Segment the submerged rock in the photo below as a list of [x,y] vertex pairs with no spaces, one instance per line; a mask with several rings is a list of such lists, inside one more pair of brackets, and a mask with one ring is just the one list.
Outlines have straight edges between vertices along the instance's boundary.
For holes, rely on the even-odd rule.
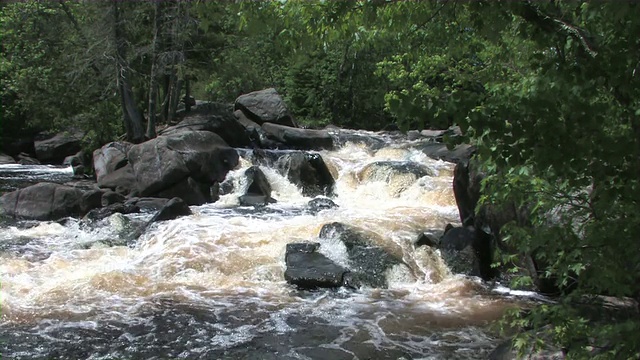
[[291,243],[286,246],[285,261],[287,268],[284,274],[285,280],[290,284],[295,285],[301,289],[334,288],[342,286],[344,281],[344,276],[348,271],[317,251],[320,247],[320,243]]
[[318,197],[311,200],[307,203],[307,209],[310,213],[315,214],[323,210],[326,210],[338,207],[338,205],[332,200],[328,198],[322,197]]

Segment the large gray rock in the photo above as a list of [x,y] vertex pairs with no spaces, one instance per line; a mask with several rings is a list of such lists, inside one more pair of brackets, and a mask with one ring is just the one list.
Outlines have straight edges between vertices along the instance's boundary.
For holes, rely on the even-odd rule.
[[94,151],[93,154],[93,164],[97,180],[99,184],[104,177],[127,165],[128,161],[127,158],[127,153],[133,144],[126,142],[111,142]]
[[207,203],[213,202],[218,199],[214,198],[211,193],[211,183],[206,183],[200,182],[191,177],[188,177],[174,185],[155,194],[155,196],[169,199],[174,198],[180,198],[188,205],[201,205]]
[[291,243],[286,246],[285,262],[287,267],[284,276],[286,281],[290,284],[295,285],[301,289],[332,288],[340,287],[344,284],[345,274],[347,274],[348,270],[336,264],[331,260],[317,251],[320,245],[319,243]]
[[14,164],[16,163],[14,159],[10,156],[3,153],[0,153],[0,164]]
[[450,150],[445,143],[426,143],[422,148],[422,152],[426,155],[433,159],[456,163],[464,162],[469,160],[475,151],[475,147],[468,144],[463,144],[457,145]]
[[333,139],[327,130],[321,130],[303,129],[270,123],[264,123],[261,128],[267,135],[271,139],[282,143],[289,148],[305,150],[329,149],[333,148]]
[[484,279],[491,279],[494,275],[494,271],[491,266],[492,262],[492,256],[490,243],[492,237],[481,230],[476,229],[471,225],[466,227],[455,227],[447,231],[441,239],[439,245],[443,259],[447,264],[453,273],[457,273],[481,277]]
[[276,202],[271,197],[272,188],[266,177],[258,166],[252,166],[245,171],[245,176],[247,183],[247,190],[239,198],[240,205],[246,206],[267,205],[265,204]]
[[98,180],[97,185],[101,188],[106,188],[114,190],[124,195],[131,194],[136,188],[136,179],[131,164],[127,163],[124,167],[119,168],[103,176]]
[[37,141],[34,144],[36,156],[39,161],[47,163],[61,164],[65,157],[71,155],[75,154],[81,150],[81,145],[82,135],[65,132],[56,135],[51,138],[45,140]]
[[386,249],[374,245],[374,242],[362,230],[352,226],[336,222],[332,223],[326,224],[321,228],[318,238],[322,241],[326,239],[338,240],[344,243],[347,250],[349,262],[349,280],[350,285],[355,287],[366,286],[377,288],[385,288],[388,286],[387,271],[392,267],[397,265],[404,264],[400,256],[393,254]]
[[237,152],[226,144],[222,138],[214,133],[206,131],[192,131],[179,133],[167,136],[161,136],[143,143],[132,146],[127,155],[136,179],[137,191],[141,196],[149,196],[157,194],[174,186],[190,177],[198,183],[211,185],[224,179],[229,170],[235,168],[239,160]]
[[270,122],[287,126],[295,127],[296,125],[282,98],[274,88],[270,88],[258,91],[242,95],[236,99],[234,110],[241,110],[251,120],[261,125],[266,122]]
[[250,143],[249,136],[245,128],[236,118],[229,108],[219,104],[211,104],[208,106],[198,106],[197,109],[184,115],[182,120],[176,125],[167,128],[160,132],[159,135],[168,136],[184,132],[197,131],[208,131],[218,134],[230,147],[247,147]]
[[333,194],[333,188],[335,181],[323,160],[319,154],[296,152],[286,154],[278,159],[276,163],[276,168],[294,184],[300,188],[305,196],[314,197],[320,195],[329,196]]
[[100,206],[100,199],[101,193],[98,191],[83,191],[76,188],[58,184],[50,183],[40,183],[35,185],[6,194],[0,197],[0,208],[5,216],[22,219],[39,220],[55,220],[69,216],[80,216],[92,209]]

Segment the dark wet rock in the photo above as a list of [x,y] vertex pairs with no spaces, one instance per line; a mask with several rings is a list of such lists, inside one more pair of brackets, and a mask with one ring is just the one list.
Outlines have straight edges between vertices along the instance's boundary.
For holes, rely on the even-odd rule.
[[454,170],[453,188],[454,194],[459,212],[461,221],[464,226],[473,225],[475,220],[475,209],[480,197],[481,182],[485,175],[478,171],[478,166],[474,161],[457,163]]
[[491,237],[483,231],[478,230],[471,226],[465,227],[455,227],[446,232],[441,239],[439,247],[441,251],[443,259],[447,264],[453,273],[457,273],[480,277],[484,279],[491,279],[494,275],[494,271],[491,266],[492,262],[492,253],[490,243]]
[[181,133],[195,131],[205,131],[212,132],[218,135],[231,147],[244,147],[250,145],[250,139],[244,127],[234,116],[230,107],[213,103],[205,106],[198,106],[198,108],[188,113],[185,113],[182,120],[176,125],[166,128],[158,134],[164,136],[169,136]]
[[421,151],[426,155],[433,159],[447,161],[447,162],[456,163],[464,162],[469,160],[475,151],[475,147],[468,144],[461,144],[456,146],[452,149],[449,149],[445,143],[430,142],[423,145]]
[[235,110],[233,113],[239,123],[244,127],[247,132],[257,131],[261,131],[262,129],[260,125],[250,119],[244,114],[242,110]]
[[158,211],[166,205],[169,200],[170,199],[164,198],[141,197],[134,197],[127,200],[124,204],[126,206],[133,206],[138,207],[141,211],[150,212],[154,212]]
[[107,218],[111,216],[116,213],[125,214],[136,213],[140,212],[140,208],[136,205],[121,203],[115,203],[101,208],[97,208],[90,211],[83,217],[84,220],[97,221]]
[[103,192],[97,189],[85,189],[82,195],[81,204],[81,215],[87,213],[93,209],[98,208],[102,206],[102,198]]
[[125,196],[114,191],[109,190],[103,193],[101,197],[101,204],[103,207],[111,205],[116,203],[120,203],[125,201]]
[[[397,177],[408,175],[413,179],[412,183],[425,176],[431,176],[434,174],[431,170],[419,163],[410,161],[377,161],[366,165],[357,175],[360,182],[377,181],[382,181],[390,183]],[[403,180],[403,184],[407,186],[411,184]]]
[[310,213],[315,214],[323,210],[326,210],[338,207],[338,205],[332,200],[328,198],[322,197],[318,197],[311,200],[307,203],[307,208]]
[[17,157],[18,154],[23,153],[29,156],[35,155],[34,138],[27,136],[29,137],[17,138],[10,138],[4,137],[0,138],[0,148],[2,152],[10,156]]
[[387,144],[385,140],[381,138],[371,135],[364,135],[364,134],[341,130],[334,134],[336,135],[337,141],[336,145],[342,146],[348,143],[359,144],[365,145],[368,149],[373,150],[378,150],[386,146]]
[[319,195],[330,196],[333,194],[333,187],[335,182],[328,168],[319,154],[298,152],[294,152],[286,154],[279,159],[276,164],[279,171],[286,176],[294,184],[300,188],[305,196],[314,197]]
[[422,136],[420,132],[416,130],[411,130],[407,132],[407,139],[411,141],[416,140],[421,138]]
[[106,188],[114,190],[124,195],[128,195],[129,194],[136,189],[136,180],[135,175],[133,171],[133,167],[128,163],[123,167],[119,168],[103,176],[98,180],[97,185],[101,188]]
[[425,246],[430,247],[436,248],[440,245],[440,240],[438,236],[433,232],[424,232],[420,234],[419,234],[415,242],[415,247]]
[[339,287],[343,285],[343,276],[349,271],[338,265],[318,251],[320,243],[291,243],[286,246],[285,262],[287,267],[284,276],[287,282],[302,289],[333,288]]
[[189,207],[186,202],[179,198],[175,197],[167,202],[151,219],[148,224],[154,223],[160,221],[172,220],[182,216],[193,215]]
[[336,222],[325,224],[321,229],[319,235],[319,239],[336,239],[344,243],[347,249],[351,274],[350,272],[349,280],[351,285],[355,287],[367,286],[375,288],[386,288],[388,285],[388,280],[386,274],[389,269],[396,265],[404,264],[401,258],[380,247],[376,246],[370,237],[363,231],[355,227],[340,223]]
[[222,138],[214,133],[206,131],[192,131],[165,136],[161,136],[146,142],[132,146],[128,154],[135,175],[138,193],[143,196],[154,195],[168,189],[190,177],[197,182],[209,186],[224,179],[229,170],[233,169],[238,163],[239,158],[237,152],[226,144]]
[[[111,142],[94,151],[93,154],[93,164],[97,180],[99,184],[103,181],[103,178],[119,169],[124,167],[128,164],[127,153],[133,144],[126,142]],[[112,187],[110,186],[102,186],[105,187]]]
[[207,182],[201,182],[191,177],[185,179],[170,187],[155,194],[155,196],[171,199],[171,198],[178,197],[185,201],[189,205],[200,205],[214,201],[214,198],[211,193],[211,188],[212,184]]
[[39,161],[47,163],[57,164],[61,164],[66,156],[75,154],[81,150],[81,145],[82,135],[65,132],[56,135],[48,139],[34,142],[36,157]]
[[40,161],[30,156],[26,153],[21,153],[17,155],[17,157],[18,163],[22,165],[40,165],[41,163]]
[[248,187],[245,194],[258,195],[262,195],[267,197],[271,196],[272,189],[270,184],[264,173],[260,169],[258,166],[251,166],[245,171],[245,175],[247,182]]
[[3,153],[0,153],[0,164],[16,164],[16,162],[13,157],[10,156]]
[[272,190],[271,186],[263,172],[256,166],[252,166],[245,171],[245,176],[247,183],[247,188],[244,194],[239,197],[239,203],[243,206],[254,206],[265,205],[269,203],[275,203],[276,201],[270,197]]
[[333,148],[333,139],[328,131],[322,130],[303,129],[286,126],[270,123],[264,123],[262,126],[262,130],[266,133],[269,138],[283,144],[288,148],[304,150],[310,150],[329,149]]
[[253,194],[247,194],[239,196],[238,201],[241,206],[263,206],[272,203],[276,203],[277,201],[269,196]]
[[71,166],[75,168],[75,167],[80,166],[84,166],[85,164],[85,153],[82,151],[80,151],[75,154],[65,157],[62,163],[62,165]]
[[94,204],[91,196],[85,197],[86,192],[79,189],[63,185],[51,183],[41,183],[6,194],[0,197],[0,208],[5,216],[22,219],[41,220],[55,220],[69,216],[78,216],[91,209]]
[[274,88],[270,88],[257,91],[242,95],[235,100],[234,110],[240,110],[251,120],[261,125],[266,122],[274,123],[292,127],[296,127],[295,121],[289,112],[282,98]]

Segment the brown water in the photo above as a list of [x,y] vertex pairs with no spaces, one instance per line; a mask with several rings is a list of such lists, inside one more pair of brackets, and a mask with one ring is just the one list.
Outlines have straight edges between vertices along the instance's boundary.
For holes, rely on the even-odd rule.
[[[482,359],[498,342],[487,330],[487,325],[499,317],[513,301],[492,292],[479,280],[451,274],[437,252],[425,247],[414,249],[413,243],[420,232],[459,221],[451,186],[453,164],[429,159],[409,143],[397,141],[377,151],[351,142],[338,150],[320,152],[337,181],[334,200],[340,207],[313,215],[303,210],[309,198],[274,169],[262,167],[272,185],[277,203],[261,209],[238,207],[238,191],[222,197],[219,202],[192,208],[194,215],[156,224],[133,244],[119,239],[129,221],[143,220],[151,215],[114,216],[97,228],[72,219],[63,223],[45,222],[5,226],[0,229],[0,258],[1,304],[0,348],[4,357],[19,359],[169,359]],[[389,288],[306,292],[296,290],[284,282],[284,255],[287,242],[316,241],[323,224],[336,221],[361,227],[369,233],[375,244],[401,256],[407,265],[397,266],[388,272]],[[387,160],[416,162],[429,169],[429,175],[418,178],[411,174],[384,176],[364,168],[369,163]],[[348,266],[345,246],[338,241],[322,240],[320,251],[337,263]],[[228,175],[239,191],[244,186],[242,174],[251,163],[244,157],[238,169]]]

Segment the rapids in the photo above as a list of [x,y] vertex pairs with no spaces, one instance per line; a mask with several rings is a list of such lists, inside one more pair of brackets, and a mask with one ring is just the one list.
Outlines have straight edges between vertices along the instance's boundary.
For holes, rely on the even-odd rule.
[[[243,171],[251,165],[251,152],[244,152],[239,167],[227,175],[236,190],[214,203],[192,208],[194,215],[155,224],[134,243],[123,241],[121,235],[129,222],[149,219],[153,214],[114,215],[97,228],[75,218],[57,222],[19,222],[2,224],[0,231],[0,350],[3,356],[14,359],[364,359],[484,359],[499,341],[488,325],[515,302],[505,294],[497,294],[479,280],[450,273],[437,252],[427,247],[414,248],[413,243],[421,232],[459,221],[451,184],[453,164],[428,158],[410,142],[380,138],[388,144],[377,150],[350,141],[336,150],[319,152],[336,180],[334,200],[340,207],[312,214],[304,210],[309,198],[275,169],[262,166],[278,202],[261,208],[238,207],[238,197],[244,186]],[[397,266],[388,275],[389,289],[334,290],[307,292],[297,290],[284,282],[284,255],[287,242],[316,241],[322,224],[338,221],[366,229],[380,246],[400,255],[408,266]],[[70,179],[70,169],[24,167],[25,171],[0,167],[0,181],[5,192],[18,186],[8,180],[31,183],[36,179],[62,182]],[[419,178],[412,174],[381,174],[364,170],[369,164],[381,161],[410,161],[428,169],[428,174]],[[347,265],[346,250],[341,242],[324,242],[319,250],[338,264]]]

